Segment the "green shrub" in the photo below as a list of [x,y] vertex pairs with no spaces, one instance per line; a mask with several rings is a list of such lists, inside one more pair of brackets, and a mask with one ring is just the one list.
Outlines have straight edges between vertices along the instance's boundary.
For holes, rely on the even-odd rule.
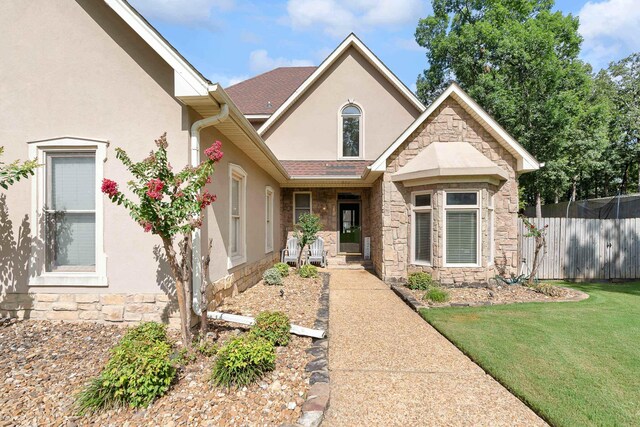
[[434,282],[431,275],[427,273],[423,272],[414,272],[409,275],[407,285],[408,288],[414,290],[426,290],[430,287],[434,285]]
[[432,287],[428,289],[423,298],[424,300],[428,300],[434,302],[444,302],[448,300],[449,296],[448,292],[440,288],[436,287]]
[[100,375],[92,380],[88,386],[78,394],[76,403],[80,414],[111,407],[128,405],[132,407],[140,407],[147,406],[156,398],[167,392],[176,374],[176,369],[170,360],[171,346],[166,337],[166,326],[149,322],[129,330],[116,346],[111,349],[111,357]]
[[264,338],[276,346],[286,346],[290,340],[290,322],[288,316],[281,312],[276,311],[272,312],[268,311],[263,311],[257,316],[254,324],[250,332],[251,336]]
[[167,342],[167,326],[157,322],[144,322],[128,330],[122,339],[122,340],[145,341],[150,343],[155,342]]
[[278,269],[276,268],[268,268],[263,274],[263,279],[266,285],[282,285],[282,277]]
[[213,342],[204,340],[199,342],[196,348],[198,352],[207,357],[211,357],[216,355],[219,349],[217,345]]
[[275,369],[275,362],[276,358],[275,349],[272,343],[262,338],[256,337],[243,336],[235,338],[225,344],[220,350],[214,364],[211,378],[215,385],[228,387],[235,386],[240,387],[248,385],[259,379],[266,373]]
[[301,266],[298,270],[298,275],[303,278],[314,278],[318,277],[318,268],[310,264],[306,264]]
[[289,274],[289,265],[285,263],[279,262],[274,265],[273,268],[277,269],[280,273],[281,277],[287,277]]

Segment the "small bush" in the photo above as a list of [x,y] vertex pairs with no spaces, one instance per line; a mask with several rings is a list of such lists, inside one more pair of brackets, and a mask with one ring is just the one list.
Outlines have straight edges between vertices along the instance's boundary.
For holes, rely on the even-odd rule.
[[281,277],[287,277],[289,274],[289,265],[285,263],[279,262],[274,265],[273,268],[277,269],[280,273]]
[[448,300],[449,296],[448,292],[440,288],[436,287],[432,287],[428,289],[423,298],[424,300],[428,300],[434,302],[444,302]]
[[540,283],[531,287],[537,292],[551,297],[560,297],[565,295],[565,291],[560,288],[548,283]]
[[407,285],[408,288],[414,290],[426,290],[430,287],[434,285],[434,282],[431,275],[427,273],[423,272],[414,272],[409,275]]
[[267,340],[276,346],[286,346],[290,340],[290,322],[288,316],[281,312],[277,312],[263,311],[257,316],[254,324],[250,332],[253,337],[260,337]]
[[196,348],[198,352],[207,357],[211,357],[216,355],[219,349],[217,345],[215,343],[208,341],[204,341],[204,340],[199,342]]
[[278,269],[276,268],[268,268],[263,274],[263,279],[266,285],[282,285],[282,277]]
[[166,337],[166,326],[150,322],[129,330],[116,346],[111,349],[111,357],[100,375],[92,380],[88,386],[77,396],[76,404],[80,414],[111,407],[128,405],[132,407],[140,407],[147,406],[156,398],[167,392],[176,374],[176,369],[170,360],[171,346]]
[[310,264],[306,264],[301,266],[298,270],[298,275],[303,278],[314,278],[318,277],[318,268]]
[[211,378],[215,385],[228,387],[235,386],[240,387],[248,385],[259,379],[266,373],[275,369],[275,363],[276,357],[274,345],[262,338],[244,336],[233,339],[225,344],[220,350],[214,364]]

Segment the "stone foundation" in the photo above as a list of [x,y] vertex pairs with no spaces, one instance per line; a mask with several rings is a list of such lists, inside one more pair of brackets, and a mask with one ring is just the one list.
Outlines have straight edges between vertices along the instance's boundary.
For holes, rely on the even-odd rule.
[[[180,318],[177,302],[164,293],[150,294],[70,293],[11,293],[0,296],[0,317],[8,317],[24,319],[78,321],[92,321],[96,322],[133,324],[143,321],[154,321],[168,324],[172,327],[179,327]],[[207,294],[210,309],[214,309],[227,297],[234,296],[259,282],[263,272],[278,260],[278,255],[275,251],[274,254],[248,265],[239,267],[226,277],[217,281],[208,287]]]

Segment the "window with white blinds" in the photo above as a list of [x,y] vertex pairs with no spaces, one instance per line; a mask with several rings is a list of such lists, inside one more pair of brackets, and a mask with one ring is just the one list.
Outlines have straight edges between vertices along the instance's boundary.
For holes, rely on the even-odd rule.
[[46,219],[45,223],[46,243],[46,271],[52,272],[61,271],[95,271],[96,261],[96,161],[94,152],[51,152],[46,155],[46,181],[45,188],[46,200],[44,208]]
[[274,190],[270,187],[266,187],[265,206],[265,253],[273,252],[273,222],[274,200]]
[[423,192],[417,193],[412,193],[412,221],[413,225],[412,236],[413,247],[412,252],[412,260],[414,264],[424,264],[428,265],[431,263],[432,235],[432,222],[431,199],[431,194]]
[[466,265],[473,266],[478,265],[479,249],[479,238],[478,234],[480,214],[479,192],[447,192],[445,199],[445,265]]
[[294,192],[293,196],[294,212],[294,219],[293,217],[294,225],[298,223],[301,215],[306,213],[307,214],[311,214],[312,210],[311,211],[312,201],[312,196],[310,192]]
[[230,268],[239,264],[246,262],[246,183],[247,173],[239,166],[230,164],[229,168],[230,174],[230,186],[229,190],[230,196],[230,214],[229,237],[229,266]]

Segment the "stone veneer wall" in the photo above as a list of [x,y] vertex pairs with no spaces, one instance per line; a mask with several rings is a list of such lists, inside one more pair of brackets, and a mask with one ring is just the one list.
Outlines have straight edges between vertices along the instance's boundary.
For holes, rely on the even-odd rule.
[[[387,159],[387,169],[383,177],[383,238],[384,279],[390,281],[405,280],[409,271],[423,269],[431,272],[442,282],[484,281],[496,274],[496,267],[488,265],[487,218],[487,196],[495,192],[494,204],[495,214],[495,262],[508,273],[516,270],[518,261],[517,246],[517,223],[518,195],[516,173],[516,159],[453,99],[449,98]],[[419,187],[405,187],[402,183],[391,181],[390,175],[406,164],[430,143],[435,141],[446,142],[467,141],[508,173],[509,178],[498,187],[483,183],[455,184],[441,184]],[[444,268],[442,251],[443,231],[441,224],[443,189],[471,188],[481,190],[483,247],[481,257],[481,268],[464,267]],[[433,201],[433,267],[411,266],[410,253],[410,214],[411,192],[425,189],[434,190]]]
[[[53,293],[40,292],[36,293],[10,293],[0,296],[0,316],[44,320],[89,321],[116,323],[136,323],[142,321],[154,321],[161,322],[177,327],[180,323],[177,302],[164,293],[150,294],[68,293]],[[208,287],[207,294],[210,309],[214,309],[227,297],[234,296],[259,282],[263,272],[279,260],[278,252],[273,253],[259,261],[238,268],[226,277],[215,282]]]
[[384,277],[383,239],[383,196],[382,192],[383,184],[383,179],[381,177],[375,181],[371,189],[370,206],[370,210],[369,217],[371,233],[371,257],[373,266],[376,274],[380,277]]
[[280,190],[282,195],[281,206],[281,231],[283,247],[286,243],[287,238],[293,234],[293,192],[312,192],[312,213],[320,216],[322,231],[318,234],[325,241],[325,248],[328,252],[329,262],[336,262],[338,251],[338,199],[338,193],[361,194],[361,210],[360,214],[362,231],[362,237],[370,237],[370,223],[369,218],[371,210],[370,205],[370,189],[366,188],[284,188]]

